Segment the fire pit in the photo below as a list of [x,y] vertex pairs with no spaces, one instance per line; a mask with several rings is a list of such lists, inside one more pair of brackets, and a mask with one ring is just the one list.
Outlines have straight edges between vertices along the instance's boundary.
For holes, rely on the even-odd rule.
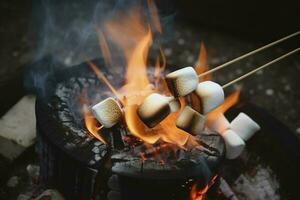
[[223,89],[288,56],[298,52],[299,48],[289,52],[223,85],[210,81],[210,74],[244,58],[296,35],[296,33],[267,45],[219,66],[211,70],[207,69],[205,57],[201,53],[198,62],[194,67],[178,68],[167,66],[165,57],[161,48],[155,41],[153,35],[162,33],[155,6],[149,0],[150,22],[144,22],[144,17],[138,8],[134,8],[128,13],[122,13],[102,23],[98,35],[103,58],[85,62],[71,68],[65,68],[60,64],[45,59],[35,65],[50,65],[53,73],[44,79],[46,88],[41,88],[36,105],[36,110],[42,181],[50,186],[55,186],[68,199],[204,199],[207,191],[217,182],[224,186],[224,179],[219,177],[225,158],[234,159],[241,155],[245,147],[245,143],[261,127],[245,113],[241,113],[230,123],[223,114],[239,100],[239,89],[225,98]]
[[[88,102],[92,105],[112,94],[107,86],[97,79],[95,74],[88,64],[84,63],[71,69],[59,70],[55,75],[57,82],[47,88],[47,95],[37,100],[36,109],[40,156],[41,160],[41,175],[44,182],[56,187],[69,199],[84,199],[105,197],[117,188],[108,188],[109,177],[113,174],[118,175],[120,186],[118,190],[125,199],[139,199],[145,195],[150,199],[156,198],[159,191],[161,200],[168,198],[183,199],[188,197],[191,185],[196,181],[202,187],[208,184],[217,173],[224,158],[224,144],[222,138],[216,133],[199,135],[199,149],[188,151],[180,149],[173,144],[168,144],[163,142],[150,146],[133,137],[123,125],[117,125],[110,129],[101,131],[102,138],[110,144],[104,144],[93,137],[84,124],[85,119],[82,113],[83,102],[82,98],[83,92],[86,98],[84,103]],[[106,77],[113,77],[116,81],[121,74],[111,74],[101,67]],[[92,61],[99,66],[103,65],[103,60]],[[95,90],[100,91],[95,94]]]

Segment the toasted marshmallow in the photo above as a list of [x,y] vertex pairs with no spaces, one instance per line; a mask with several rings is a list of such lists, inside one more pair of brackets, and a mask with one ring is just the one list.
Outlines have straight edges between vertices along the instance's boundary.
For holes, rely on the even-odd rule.
[[201,103],[201,113],[204,114],[204,115],[213,110],[219,106],[224,102],[224,92],[222,87],[218,84],[214,82],[210,81],[206,81],[199,83],[196,90],[195,89],[195,93],[198,97]]
[[164,96],[159,94],[154,93],[146,97],[142,103],[138,108],[137,113],[140,118],[147,126],[151,128],[157,125],[158,124],[170,114],[171,110],[168,99]]
[[178,117],[176,121],[176,126],[181,129],[191,134],[192,135],[196,135],[201,133],[204,127],[205,119],[206,119],[205,116],[202,115],[193,109],[189,106],[186,106],[183,110]]
[[92,112],[96,119],[106,128],[110,128],[119,122],[122,117],[123,113],[121,108],[119,104],[115,99],[111,98],[108,98],[104,100],[97,104],[92,107]]
[[198,81],[198,77],[196,71],[191,67],[186,67],[181,69],[180,69],[168,74],[165,79],[167,83],[168,87],[170,91],[173,95],[175,97],[185,96],[189,94],[194,91],[197,87]]

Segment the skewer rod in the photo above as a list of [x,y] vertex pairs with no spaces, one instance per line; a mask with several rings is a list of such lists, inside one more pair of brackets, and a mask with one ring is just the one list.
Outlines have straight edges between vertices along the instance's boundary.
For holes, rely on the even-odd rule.
[[231,81],[227,83],[222,86],[223,89],[243,79],[253,74],[258,71],[271,65],[289,56],[298,52],[299,50],[300,52],[300,48],[296,48],[296,49],[285,54],[259,67],[243,75],[238,78]]
[[285,37],[268,44],[252,51],[245,54],[227,62],[216,67],[199,75],[198,77],[202,77],[208,74],[212,73],[229,65],[239,61],[247,57],[257,53],[268,48],[273,46],[284,41],[293,37],[300,34],[300,31],[299,31]]

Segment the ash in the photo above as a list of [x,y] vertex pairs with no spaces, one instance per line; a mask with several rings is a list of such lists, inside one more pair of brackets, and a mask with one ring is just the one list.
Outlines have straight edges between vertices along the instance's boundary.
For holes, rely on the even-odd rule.
[[280,198],[278,191],[280,186],[278,181],[273,172],[269,167],[264,167],[260,165],[259,165],[254,169],[255,173],[254,174],[246,173],[239,176],[234,183],[233,188],[236,191],[238,191],[237,195],[238,195],[241,200],[245,199],[250,200],[279,200]]

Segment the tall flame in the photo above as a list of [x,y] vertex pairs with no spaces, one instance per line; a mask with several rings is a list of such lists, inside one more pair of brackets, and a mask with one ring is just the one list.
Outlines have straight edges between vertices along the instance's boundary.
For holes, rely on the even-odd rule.
[[[205,44],[201,42],[200,47],[199,53],[197,61],[194,66],[195,70],[197,73],[199,75],[204,72],[208,70],[209,68],[207,64],[207,53],[206,49],[204,45]],[[201,77],[201,81],[211,80],[212,77],[211,74],[209,74],[203,77]]]
[[[116,20],[110,20],[105,23],[103,33],[106,33],[114,43],[116,45],[122,50],[125,56],[127,65],[126,70],[125,85],[116,92],[124,96],[123,103],[125,114],[125,120],[128,128],[132,134],[149,144],[153,144],[161,139],[166,142],[176,144],[179,146],[183,146],[187,141],[189,137],[189,134],[177,128],[174,122],[176,120],[178,113],[173,113],[157,126],[150,129],[141,121],[137,114],[137,108],[148,95],[154,92],[158,92],[162,88],[157,87],[160,82],[160,76],[166,65],[166,59],[161,48],[160,49],[160,56],[157,56],[154,75],[156,79],[153,86],[150,82],[147,73],[147,62],[149,49],[152,43],[152,31],[162,32],[161,31],[157,9],[153,1],[149,0],[148,5],[151,15],[151,20],[148,24],[144,22],[140,7],[135,7],[130,12],[118,14],[120,17]],[[99,40],[101,48],[105,57],[110,55],[103,35],[99,35]],[[167,91],[165,85],[163,85],[164,92],[165,94]],[[93,69],[98,74],[99,69]],[[182,100],[182,105],[184,105],[184,101]],[[160,59],[162,60],[162,64],[160,63]],[[106,60],[112,59],[109,57]],[[102,76],[99,77],[103,80]]]
[[[152,33],[157,32],[161,33],[161,26],[159,22],[158,12],[153,0],[148,0],[148,7],[150,11],[150,21],[145,20],[145,15],[141,12],[141,7],[137,6],[126,12],[126,11],[117,14],[118,17],[105,21],[99,34],[99,41],[103,56],[107,65],[111,65],[113,59],[107,41],[107,37],[123,54],[126,61],[126,65],[125,84],[119,89],[114,88],[95,64],[89,63],[95,73],[110,89],[121,102],[124,110],[126,124],[130,132],[136,137],[149,144],[153,144],[160,140],[165,142],[174,144],[182,148],[187,148],[199,145],[194,138],[188,133],[176,127],[175,122],[180,111],[171,114],[154,128],[148,128],[137,115],[137,108],[149,94],[156,92],[163,94],[169,94],[166,84],[161,78],[162,72],[166,66],[166,59],[161,48],[159,54],[156,58],[154,73],[154,80],[149,81],[147,65],[149,50],[152,43]],[[207,56],[205,46],[201,42],[198,61],[195,65],[195,69],[199,75],[208,69],[206,60]],[[227,103],[213,112],[213,113],[224,112],[223,107],[227,107]],[[182,110],[186,103],[184,98],[180,99]],[[192,105],[196,104],[198,100],[192,96]],[[212,76],[206,76],[201,80],[208,80]],[[213,119],[215,114],[210,114],[209,120]],[[90,132],[95,132],[95,130],[90,128]],[[86,121],[87,128],[90,122]]]

